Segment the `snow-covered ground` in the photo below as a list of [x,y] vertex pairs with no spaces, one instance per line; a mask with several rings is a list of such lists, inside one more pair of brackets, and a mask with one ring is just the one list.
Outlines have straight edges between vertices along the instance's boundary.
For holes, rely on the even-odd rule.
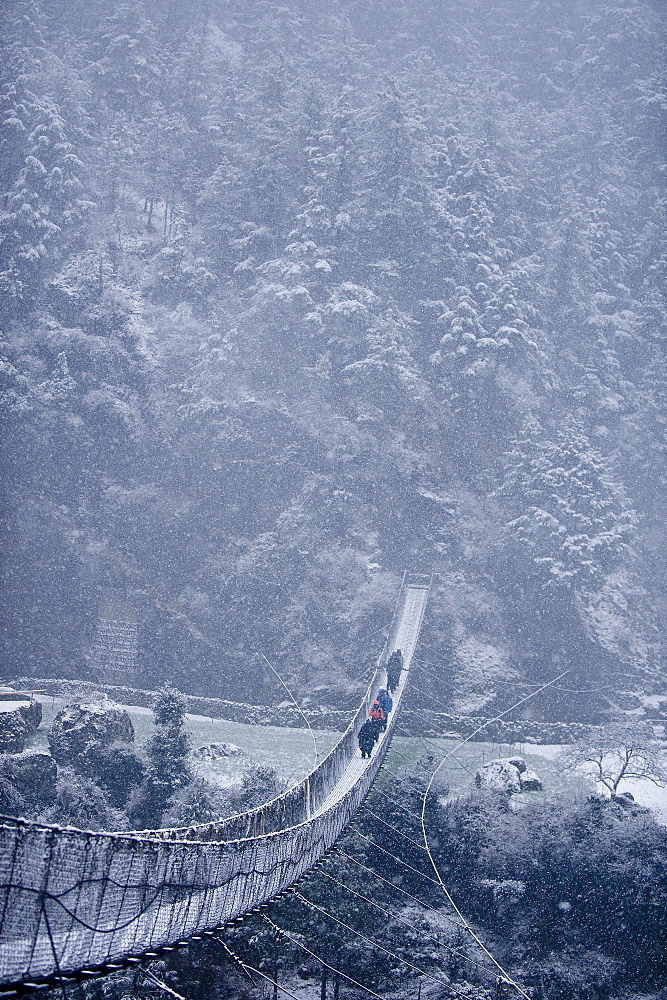
[[[619,792],[629,791],[638,803],[653,810],[658,820],[667,825],[667,788],[660,788],[647,779],[626,779],[619,785]],[[608,792],[602,784],[595,781],[592,770],[582,765],[580,772],[581,776],[587,787],[595,787],[598,793],[607,796]],[[540,746],[534,747],[534,752],[539,753],[542,757],[553,761],[565,747],[556,745],[554,746]]]
[[[638,803],[651,809],[659,821],[667,826],[667,788],[661,788],[646,780],[640,779],[628,779],[621,784],[619,791],[629,791]],[[599,790],[604,793],[604,789],[600,785]]]
[[448,789],[451,794],[461,794],[473,787],[473,777],[479,767],[493,759],[519,755],[525,759],[529,769],[536,771],[543,782],[544,792],[524,793],[532,797],[541,796],[563,791],[578,791],[593,786],[584,775],[564,774],[553,760],[561,747],[543,746],[527,743],[506,744],[470,742],[461,747],[456,739],[431,738],[427,740],[416,737],[395,737],[387,761],[388,767],[395,771],[401,764],[408,766],[427,753],[433,754],[435,768],[442,754],[452,753],[439,772],[435,787],[443,793]]
[[[559,745],[540,745],[529,743],[505,744],[469,743],[457,748],[457,740],[395,737],[386,765],[395,772],[402,766],[413,763],[426,752],[432,752],[437,766],[438,752],[454,752],[439,773],[437,787],[443,791],[448,788],[450,794],[460,794],[471,787],[475,771],[484,763],[496,758],[520,755],[525,759],[529,769],[536,771],[543,782],[543,792],[524,793],[531,798],[547,796],[557,792],[589,790],[607,794],[604,787],[595,782],[593,775],[584,768],[577,773],[564,773],[557,763],[558,754],[566,747]],[[667,788],[660,788],[646,780],[629,779],[621,784],[619,791],[630,791],[638,803],[652,809],[657,819],[667,825]],[[392,779],[381,774],[380,781]]]
[[[249,765],[259,764],[273,766],[281,779],[294,783],[312,770],[316,763],[314,733],[320,760],[331,748],[340,736],[335,732],[267,726],[255,726],[189,714],[186,717],[186,726],[191,734],[193,751],[204,744],[224,742],[233,743],[241,749],[242,755],[212,761],[192,758],[192,766],[199,774],[220,785],[229,785],[239,781],[242,773]],[[43,720],[30,745],[43,748],[48,746],[47,733],[55,716],[69,700],[55,697],[42,700]],[[135,743],[138,747],[150,737],[152,725],[152,710],[143,707],[119,705],[114,707],[125,709],[130,716],[135,733]]]
[[[429,752],[434,755],[434,768],[442,753],[454,751],[441,770],[436,789],[458,795],[471,787],[474,773],[484,763],[495,758],[520,754],[543,781],[544,791],[524,794],[540,797],[563,791],[594,790],[594,779],[584,772],[576,774],[562,772],[555,760],[563,747],[558,745],[469,743],[457,748],[457,740],[394,736],[384,770],[377,779],[380,785]],[[267,726],[256,726],[188,714],[185,722],[192,736],[192,750],[207,743],[231,742],[243,751],[241,755],[214,760],[191,759],[193,767],[209,780],[224,786],[238,782],[245,768],[255,763],[274,766],[280,778],[292,784],[312,770],[316,761],[313,734],[310,730]],[[627,780],[620,788],[633,794],[637,802],[652,809],[661,822],[667,823],[667,789],[658,788],[648,781]],[[57,712],[67,703],[66,699],[49,698],[42,700],[43,720],[32,741],[33,746],[46,747],[48,729]],[[117,706],[128,710],[134,728],[137,747],[150,737],[152,716],[151,709],[135,706]],[[339,733],[314,730],[320,760],[339,739]]]

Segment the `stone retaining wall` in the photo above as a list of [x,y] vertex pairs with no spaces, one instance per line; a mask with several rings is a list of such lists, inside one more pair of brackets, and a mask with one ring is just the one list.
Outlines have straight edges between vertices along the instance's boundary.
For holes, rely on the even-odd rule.
[[[272,725],[293,728],[305,728],[304,718],[294,706],[271,706],[233,702],[220,699],[183,694],[188,713],[252,725]],[[117,686],[77,680],[46,678],[20,678],[11,682],[17,687],[28,683],[46,691],[47,696],[70,698],[74,701],[88,703],[96,701],[106,696],[116,703],[151,708],[157,692],[125,686]],[[342,731],[346,728],[355,711],[329,710],[322,706],[310,706],[303,712],[314,729]]]
[[[472,741],[508,744],[530,743],[539,744],[571,744],[598,727],[572,722],[546,722],[530,720],[505,720],[493,721],[481,716],[467,716],[406,708],[401,711],[400,728],[403,734],[416,736],[464,738],[484,724],[484,727]],[[292,728],[305,728],[304,718],[294,706],[271,706],[241,703],[184,694],[187,711],[192,714],[251,725],[269,725]],[[81,702],[93,702],[107,696],[118,704],[152,707],[157,692],[125,686],[104,685],[92,682],[50,678],[44,679],[30,677],[16,679],[11,682],[17,689],[28,687],[44,689],[48,695],[68,698]],[[355,710],[328,709],[323,706],[308,706],[303,712],[314,729],[344,732]],[[664,725],[655,726],[658,738],[667,739]]]
[[507,744],[529,743],[540,744],[569,744],[578,740],[595,728],[589,725],[571,722],[567,723],[526,720],[507,721],[505,720],[493,721],[481,716],[464,716],[447,713],[438,713],[426,710],[418,712],[410,709],[404,709],[401,721],[401,727],[417,735],[436,737],[450,736],[463,739],[480,727],[485,727],[473,738],[473,742],[487,742]]

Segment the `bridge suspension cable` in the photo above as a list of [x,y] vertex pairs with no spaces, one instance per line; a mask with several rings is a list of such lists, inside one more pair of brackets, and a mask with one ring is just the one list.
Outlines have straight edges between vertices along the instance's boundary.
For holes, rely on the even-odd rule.
[[343,978],[378,1000],[384,1000],[381,996],[343,972],[322,959],[306,946],[280,927],[270,918],[266,915],[262,913],[262,919],[269,924],[280,934],[302,950],[307,953],[330,971]]
[[307,717],[298,702],[285,682],[278,672],[270,662],[264,653],[260,650],[260,655],[288,694],[294,705],[305,722],[311,734],[314,745],[314,759],[316,768],[319,761],[319,752],[316,735]]
[[413,895],[406,890],[380,875],[375,871],[345,852],[338,848],[335,850],[349,861],[351,861],[367,872],[388,885],[394,890],[397,890],[423,907],[432,910],[440,915],[446,920],[463,929],[463,924],[459,921],[447,914],[443,914],[439,909],[428,904]]
[[396,833],[404,839],[420,850],[425,852],[426,848],[418,843],[378,816],[366,807],[364,811],[389,829]]
[[[360,832],[357,828],[352,827],[352,832],[359,837],[367,842],[375,848],[421,877],[427,881],[437,886],[441,885],[437,880],[412,866],[399,857],[388,851],[371,839]],[[464,926],[462,922],[460,926]]]
[[185,1000],[185,998],[159,979],[149,970],[142,970],[142,975],[148,979],[151,983],[161,990],[177,1000]]
[[493,963],[508,984],[512,986],[527,1000],[532,1000],[521,986],[513,980],[470,926],[461,912],[446,886],[435,861],[427,837],[425,822],[426,807],[428,796],[436,776],[446,760],[488,725],[499,720],[544,690],[548,688],[570,672],[569,670],[562,673],[533,692],[521,699],[508,709],[492,719],[486,721],[464,739],[450,752],[445,754],[433,772],[425,789],[422,801],[421,816],[421,824],[424,843],[432,866],[435,872],[439,884],[453,908],[465,926],[465,928]]
[[256,968],[242,961],[224,941],[216,936],[212,939],[219,943],[229,955],[242,969],[250,979],[249,972],[257,975],[267,981],[277,989],[281,991],[294,1000],[301,1000],[296,995],[286,988],[282,986],[275,980]]
[[[401,915],[396,913],[392,913],[375,901],[346,885],[331,875],[325,872],[319,873],[328,878],[347,891],[369,903],[385,914],[393,920],[398,920],[413,929],[414,923]],[[495,972],[481,965],[457,949],[443,942],[442,945],[446,950],[462,959],[468,963],[485,972],[490,975],[495,975]],[[426,908],[441,915],[441,911],[438,910],[425,904],[420,904]],[[463,927],[457,921],[456,926]],[[422,971],[420,974],[425,975],[429,975]]]
[[291,894],[313,909],[323,914],[336,923],[345,928],[374,948],[378,949],[412,970],[436,982],[449,988],[453,995],[455,994],[449,981],[433,975],[427,972],[381,945],[376,941],[357,930],[302,895],[298,891],[294,890]]

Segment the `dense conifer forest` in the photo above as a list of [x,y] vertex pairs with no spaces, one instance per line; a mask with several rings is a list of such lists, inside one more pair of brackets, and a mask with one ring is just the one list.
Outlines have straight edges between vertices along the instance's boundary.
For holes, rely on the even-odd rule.
[[427,630],[434,670],[424,684],[439,706],[466,713],[505,707],[517,692],[569,668],[567,684],[533,709],[550,718],[595,720],[605,713],[642,708],[661,688],[665,610],[665,371],[662,140],[664,136],[664,27],[658,3],[602,0],[467,2],[194,0],[190,3],[12,0],[2,14],[0,289],[2,295],[3,651],[5,677],[87,676],[101,594],[110,588],[131,601],[141,626],[140,687],[171,679],[184,690],[246,700],[281,700],[257,653],[269,654],[305,698],[354,703],[361,668],[391,610],[404,567],[437,574]]
[[[98,623],[110,607],[130,608],[139,629],[139,662],[122,680],[129,687],[158,690],[167,681],[189,694],[276,706],[286,697],[262,657],[269,658],[305,708],[356,706],[394,607],[403,569],[435,574],[412,693],[413,718],[425,707],[457,717],[498,714],[552,677],[568,675],[524,710],[534,722],[619,724],[667,717],[667,333],[665,329],[665,12],[658,0],[6,0],[0,13],[0,405],[2,466],[2,678],[68,678],[103,682],[94,658]],[[322,869],[286,898],[224,935],[143,967],[57,992],[71,1000],[258,998],[261,988],[233,956],[293,991],[310,984],[309,997],[512,997],[432,879],[418,816],[423,806],[439,868],[472,928],[533,1000],[664,1000],[667,979],[666,833],[648,810],[621,798],[563,794],[527,800],[487,788],[422,797],[436,760],[426,753],[413,767],[393,758],[364,810]],[[48,812],[12,799],[6,769],[0,774],[4,810],[58,823],[113,828],[196,822],[252,807],[285,787],[272,768],[251,768],[235,790],[216,791],[192,776],[184,727],[185,704],[176,691],[158,696],[155,727],[141,753],[59,760],[57,795]]]

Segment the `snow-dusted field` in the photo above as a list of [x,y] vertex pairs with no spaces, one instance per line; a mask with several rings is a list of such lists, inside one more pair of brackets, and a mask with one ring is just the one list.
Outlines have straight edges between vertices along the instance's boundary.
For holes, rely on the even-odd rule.
[[393,771],[402,766],[410,766],[426,753],[433,754],[435,768],[443,753],[453,753],[440,770],[436,782],[436,788],[444,792],[447,788],[451,794],[460,794],[473,787],[474,774],[481,765],[493,759],[518,755],[523,756],[529,769],[535,770],[543,782],[544,792],[524,793],[531,797],[542,796],[563,791],[578,791],[592,786],[585,776],[563,774],[554,762],[554,758],[561,747],[541,746],[525,743],[505,744],[469,742],[460,748],[458,740],[431,738],[427,740],[416,737],[394,737],[386,766]]
[[[222,785],[229,785],[239,780],[244,769],[253,764],[270,765],[277,770],[279,777],[291,784],[306,775],[315,765],[315,748],[312,731],[272,726],[254,726],[187,714],[186,725],[192,736],[192,750],[207,743],[218,742],[233,743],[243,751],[241,755],[213,761],[192,758],[192,766],[201,774],[210,780]],[[69,700],[60,698],[49,698],[42,701],[43,720],[31,743],[35,747],[48,747],[47,734],[54,717]],[[150,737],[152,722],[152,710],[142,707],[120,705],[130,716],[135,732],[135,743],[137,748]],[[338,740],[338,733],[314,730],[320,760]]]
[[[586,773],[564,774],[558,766],[555,759],[562,747],[553,745],[469,743],[457,748],[457,740],[394,736],[385,767],[378,780],[379,786],[413,764],[426,753],[433,753],[435,767],[442,753],[454,751],[441,770],[436,788],[457,795],[472,787],[474,773],[482,764],[492,759],[520,754],[543,781],[544,791],[525,793],[527,799],[567,791],[593,790],[596,782]],[[280,778],[292,784],[313,769],[316,760],[313,734],[307,729],[247,725],[196,715],[186,715],[186,725],[192,736],[192,749],[213,742],[232,742],[244,752],[240,755],[214,761],[192,758],[193,767],[206,778],[221,785],[229,785],[239,781],[245,768],[255,763],[274,766]],[[628,781],[620,789],[632,792],[638,802],[653,809],[659,819],[667,824],[667,790],[658,788],[647,781]],[[33,746],[47,747],[47,731],[55,715],[66,703],[65,699],[53,698],[42,701],[43,721],[32,742]],[[137,747],[150,736],[152,717],[150,709],[134,706],[118,706],[126,709],[131,716]],[[319,758],[323,757],[340,737],[336,732],[314,730]]]
[[[450,794],[460,794],[471,787],[475,771],[484,763],[496,758],[518,755],[523,756],[529,769],[536,771],[543,782],[543,792],[524,792],[525,798],[538,798],[559,792],[595,790],[606,795],[603,786],[597,784],[590,773],[583,768],[577,773],[564,773],[557,764],[558,754],[565,748],[560,745],[539,745],[528,743],[507,744],[469,743],[457,748],[457,740],[395,737],[387,761],[387,767],[394,771],[415,762],[420,756],[429,751],[434,754],[434,769],[440,758],[438,752],[454,752],[439,772],[437,787],[444,791],[447,787]],[[630,791],[638,803],[652,809],[659,820],[667,825],[667,789],[658,787],[649,781],[630,779],[621,784],[620,791]],[[379,781],[390,780],[385,772],[380,777]]]

